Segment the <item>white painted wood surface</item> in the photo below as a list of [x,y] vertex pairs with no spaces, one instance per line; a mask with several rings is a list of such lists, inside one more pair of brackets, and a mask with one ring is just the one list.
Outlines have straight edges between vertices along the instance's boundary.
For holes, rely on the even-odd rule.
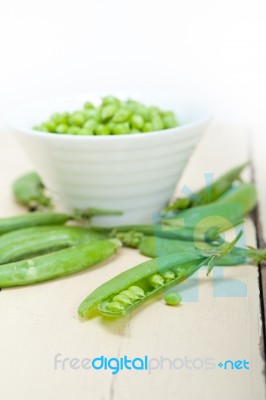
[[[265,399],[265,392],[263,371],[264,365],[259,348],[261,337],[261,322],[257,268],[249,266],[229,268],[224,271],[225,279],[236,279],[246,284],[247,292],[246,297],[213,297],[213,278],[206,278],[206,271],[200,271],[199,301],[184,302],[180,308],[166,307],[160,299],[148,304],[124,319],[105,322],[99,318],[83,323],[77,316],[77,307],[86,295],[105,280],[145,259],[135,251],[123,249],[119,255],[106,264],[67,278],[52,282],[23,288],[0,291],[0,361],[1,397],[7,400],[36,399],[94,400],[173,399],[192,400],[197,399],[236,400]],[[247,159],[249,150],[248,130],[242,127],[211,126],[190,162],[180,183],[196,189],[204,184],[204,172],[219,174]],[[165,368],[151,371],[123,371],[113,376],[110,371],[103,371],[64,369],[54,369],[54,356],[59,353],[64,357],[92,358],[103,355],[107,357],[142,357],[146,355],[154,357],[199,359],[213,358],[216,364],[215,369],[170,369],[165,360]],[[7,135],[2,135],[0,153],[1,215],[11,215],[23,210],[13,202],[10,190],[11,182],[19,175],[32,167],[14,140]],[[228,360],[247,359],[250,363],[250,370],[224,370],[217,367],[217,362]],[[248,221],[245,227],[245,234],[249,245],[255,245],[255,233],[252,223]]]

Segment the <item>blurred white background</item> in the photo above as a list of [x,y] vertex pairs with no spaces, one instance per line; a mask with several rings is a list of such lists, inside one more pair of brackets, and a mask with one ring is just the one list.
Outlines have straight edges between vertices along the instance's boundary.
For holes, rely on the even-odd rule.
[[1,45],[0,74],[0,125],[4,124],[6,113],[15,106],[24,102],[51,96],[84,92],[97,89],[112,92],[112,89],[145,88],[171,89],[179,93],[201,96],[216,109],[216,121],[244,123],[254,125],[254,121],[262,123],[260,133],[265,136],[264,127],[264,110],[266,103],[266,0],[260,0],[130,0],[22,0],[2,1],[0,3],[0,39]]

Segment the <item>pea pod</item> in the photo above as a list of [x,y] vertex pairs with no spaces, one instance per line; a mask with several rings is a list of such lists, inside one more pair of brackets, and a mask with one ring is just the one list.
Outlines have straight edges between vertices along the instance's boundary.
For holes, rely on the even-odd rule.
[[3,264],[18,261],[44,254],[60,250],[69,247],[84,243],[90,243],[94,241],[101,240],[105,238],[104,236],[89,229],[72,226],[47,226],[43,227],[39,227],[22,229],[17,231],[11,232],[0,237],[0,264]]
[[37,212],[25,214],[9,217],[4,218],[0,218],[0,235],[16,230],[31,227],[53,225],[64,225],[68,221],[76,221],[87,220],[94,216],[99,215],[99,216],[108,215],[119,215],[122,213],[120,211],[100,209],[93,208],[89,208],[85,210],[74,210],[72,215],[67,214],[63,213],[49,212]]
[[46,208],[51,209],[52,207],[52,202],[50,198],[45,194],[45,189],[40,177],[36,172],[30,172],[23,175],[16,179],[12,186],[14,196],[18,203],[22,205],[27,207],[30,211],[41,210]]
[[222,232],[225,231],[242,222],[244,216],[252,210],[256,204],[257,199],[255,186],[253,184],[245,183],[246,184],[241,184],[233,190],[230,191],[216,202],[212,204],[195,207],[178,213],[177,217],[166,219],[161,222],[165,225],[181,231],[185,228],[193,230],[194,234],[202,234],[213,231],[210,235],[213,239]]
[[193,207],[210,203],[214,202],[218,199],[230,189],[232,185],[235,181],[240,180],[240,176],[242,172],[249,163],[249,162],[246,163],[234,168],[223,175],[211,184],[200,190],[192,196],[178,199],[163,210],[163,212],[166,212],[174,210],[180,210]]
[[49,225],[62,225],[74,218],[71,216],[63,213],[43,212],[36,212],[30,213],[11,217],[0,218],[0,235],[16,230],[24,228],[31,227]]
[[31,259],[26,260],[3,265],[0,268],[0,287],[3,288],[27,285],[54,279],[72,274],[86,269],[105,260],[114,254],[120,246],[119,241],[114,239],[99,241],[88,244],[83,244],[66,249],[50,254],[41,256]]
[[189,252],[177,253],[147,261],[121,273],[96,289],[80,304],[78,311],[79,315],[83,318],[89,318],[91,311],[97,307],[99,312],[106,316],[123,316],[153,296],[162,292],[174,285],[181,283],[194,273],[203,265],[209,265],[210,268],[213,262],[218,258],[222,257],[232,250],[240,235],[231,243],[226,243],[209,252],[196,257]]
[[[143,236],[138,247],[142,255],[154,258],[176,253],[181,252],[189,252],[195,256],[199,256],[201,254],[203,247],[208,250],[217,248],[217,245],[207,243],[193,242],[152,237],[153,236]],[[266,250],[257,249],[249,247],[243,248],[235,247],[230,253],[221,258],[216,261],[216,266],[231,266],[247,264],[257,264],[266,259]]]
[[228,192],[213,204],[195,207],[178,213],[178,216],[171,218],[162,218],[161,224],[151,225],[132,225],[103,228],[97,226],[93,228],[103,233],[109,234],[113,237],[117,237],[128,246],[137,248],[141,235],[153,236],[171,239],[176,239],[192,241],[211,241],[216,240],[219,234],[241,223],[246,214],[252,210],[256,203],[256,190],[253,184],[240,184],[240,185]]

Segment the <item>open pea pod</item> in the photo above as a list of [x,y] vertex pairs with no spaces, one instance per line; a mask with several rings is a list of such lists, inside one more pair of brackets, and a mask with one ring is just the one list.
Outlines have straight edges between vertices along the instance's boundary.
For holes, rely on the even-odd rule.
[[181,283],[192,275],[202,266],[206,264],[206,258],[198,258],[178,266],[163,270],[161,270],[161,266],[158,267],[159,271],[144,278],[140,281],[134,282],[134,284],[114,296],[111,296],[105,300],[101,301],[98,305],[98,310],[102,315],[112,317],[118,317],[123,316],[132,311],[150,298],[163,292],[172,286],[176,285]]
[[193,274],[203,265],[207,265],[211,268],[215,260],[225,255],[231,251],[240,236],[239,234],[236,239],[230,243],[225,243],[215,249],[207,251],[196,257],[189,252],[177,253],[157,258],[153,260],[149,260],[121,273],[96,289],[82,302],[78,310],[79,315],[84,318],[89,318],[91,311],[97,308],[100,313],[105,316],[114,317],[124,316],[135,308],[139,306],[154,295],[158,294],[172,286],[181,283]]

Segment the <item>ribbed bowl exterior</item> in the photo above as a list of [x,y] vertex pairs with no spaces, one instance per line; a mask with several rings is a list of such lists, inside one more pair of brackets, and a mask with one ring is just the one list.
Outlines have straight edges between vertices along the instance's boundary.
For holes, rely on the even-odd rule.
[[78,137],[70,135],[60,135],[36,132],[28,129],[19,129],[13,125],[12,130],[33,163],[35,168],[42,178],[46,186],[58,202],[66,209],[85,209],[89,207],[103,208],[123,211],[123,216],[94,217],[94,223],[104,226],[110,226],[120,224],[131,224],[151,222],[158,211],[165,206],[173,194],[182,172],[202,135],[207,125],[208,120],[203,120],[197,123],[190,124],[160,132],[132,135],[124,135],[112,137]]

